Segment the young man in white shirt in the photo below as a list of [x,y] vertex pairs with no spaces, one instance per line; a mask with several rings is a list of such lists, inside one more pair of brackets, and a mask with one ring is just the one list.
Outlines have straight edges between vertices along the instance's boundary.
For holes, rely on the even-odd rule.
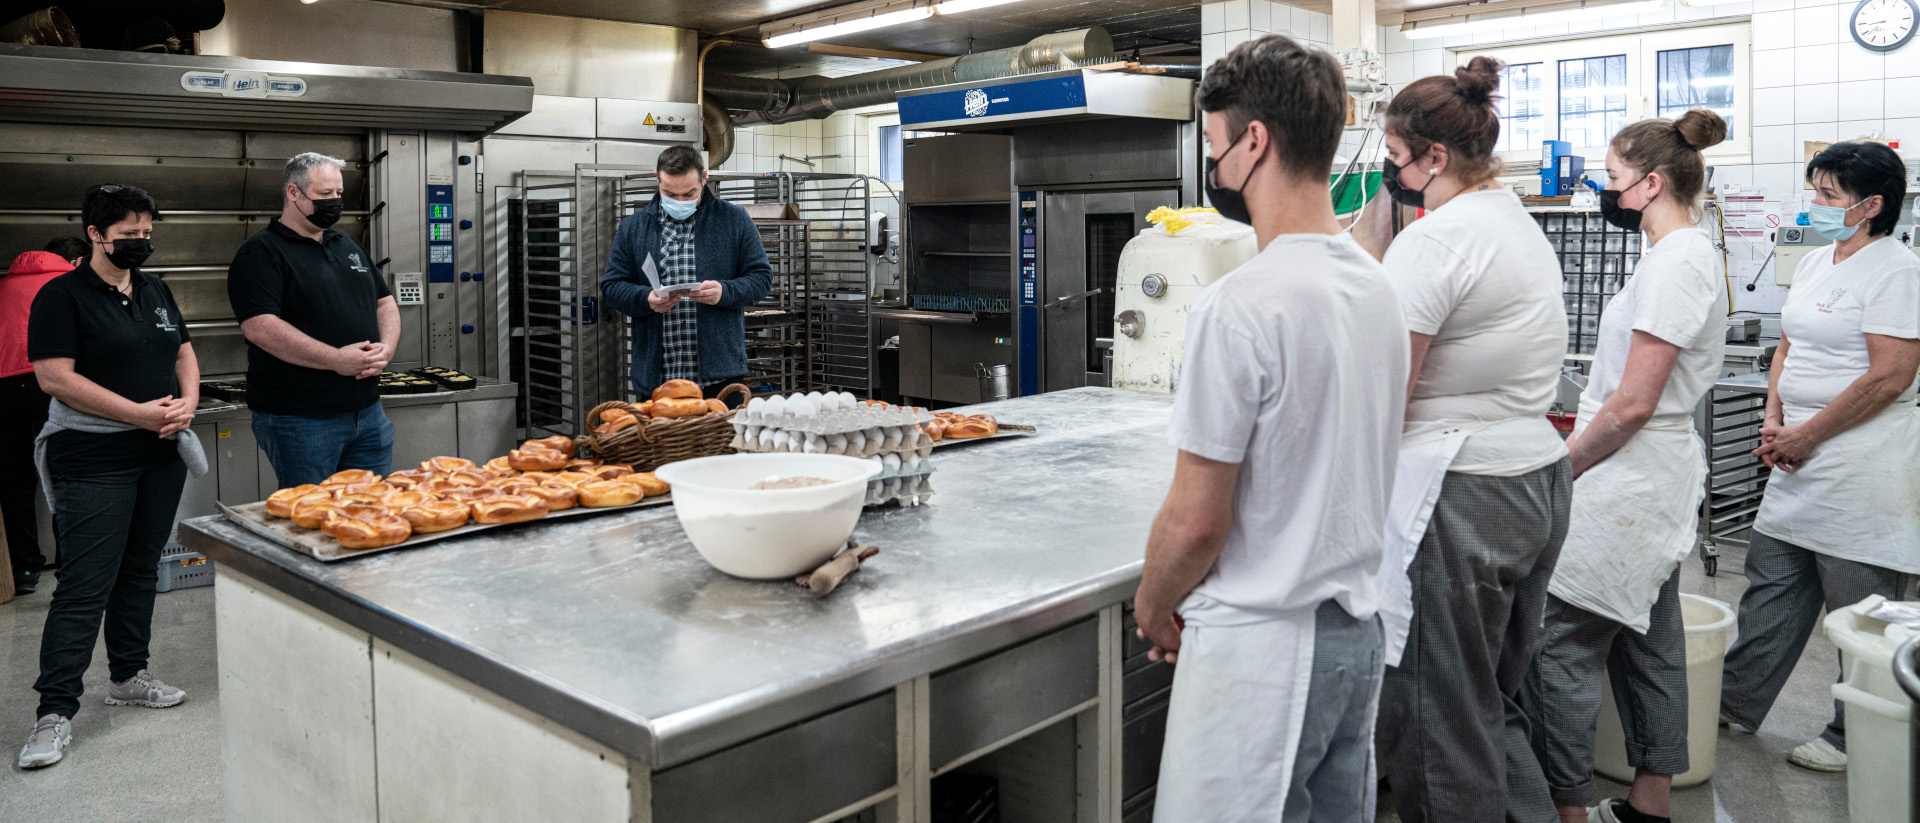
[[1276,35],[1242,44],[1210,68],[1197,91],[1209,145],[1208,197],[1224,216],[1252,224],[1262,253],[1210,287],[1192,311],[1169,439],[1180,451],[1172,488],[1152,529],[1136,606],[1141,635],[1155,643],[1155,657],[1177,662],[1156,806],[1158,821],[1352,821],[1372,818],[1371,744],[1384,659],[1375,587],[1404,411],[1409,358],[1401,309],[1383,268],[1339,229],[1326,187],[1347,110],[1342,71],[1330,55]]

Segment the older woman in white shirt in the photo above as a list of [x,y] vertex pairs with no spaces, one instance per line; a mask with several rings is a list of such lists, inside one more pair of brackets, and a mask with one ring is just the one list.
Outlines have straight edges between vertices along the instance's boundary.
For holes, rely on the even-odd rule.
[[[1610,185],[1601,197],[1601,215],[1616,226],[1646,232],[1647,248],[1630,279],[1603,311],[1591,379],[1580,403],[1578,427],[1568,444],[1576,477],[1570,527],[1551,586],[1533,668],[1519,698],[1563,822],[1635,823],[1668,820],[1671,776],[1687,771],[1685,638],[1678,593],[1678,564],[1694,547],[1706,467],[1704,445],[1693,429],[1692,413],[1722,364],[1728,301],[1720,255],[1699,223],[1705,169],[1700,151],[1723,140],[1728,126],[1714,113],[1696,109],[1673,121],[1658,119],[1630,124],[1614,137],[1605,162]],[[1636,777],[1628,798],[1603,801],[1593,810],[1592,753],[1603,671],[1614,687]]]
[[1555,252],[1514,193],[1497,182],[1499,121],[1492,100],[1500,80],[1498,61],[1478,56],[1452,75],[1420,78],[1397,93],[1385,116],[1386,186],[1394,201],[1428,210],[1394,238],[1382,257],[1410,329],[1411,379],[1381,586],[1390,665],[1382,689],[1375,748],[1403,821],[1540,820],[1553,816],[1551,799],[1515,697],[1528,671],[1551,576],[1567,529],[1573,475],[1565,445],[1545,416],[1555,397],[1567,333],[1561,274]]
[[[1920,369],[1920,261],[1893,234],[1905,192],[1903,161],[1892,150],[1875,142],[1836,143],[1807,164],[1807,180],[1815,185],[1811,225],[1834,244],[1802,259],[1782,315],[1782,338],[1775,358],[1758,456],[1774,469],[1757,516],[1745,565],[1750,584],[1739,605],[1739,639],[1725,659],[1722,719],[1753,730],[1763,722],[1799,657],[1821,611],[1846,607],[1875,594],[1896,599],[1903,574],[1920,573],[1920,408],[1915,408],[1916,371]],[[1836,700],[1833,719],[1820,736],[1794,749],[1788,761],[1818,771],[1846,770],[1843,706]]]

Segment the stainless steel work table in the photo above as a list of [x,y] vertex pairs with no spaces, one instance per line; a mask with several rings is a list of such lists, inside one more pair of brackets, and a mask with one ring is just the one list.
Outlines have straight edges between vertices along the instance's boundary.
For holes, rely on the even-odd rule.
[[[688,809],[693,787],[717,788],[702,762],[753,771],[727,755],[789,734],[784,749],[822,744],[805,733],[823,718],[882,712],[901,780],[861,798],[903,821],[925,819],[927,777],[1043,726],[1078,717],[1078,774],[1066,784],[1081,797],[1068,820],[1120,820],[1119,734],[1122,663],[1129,658],[1120,605],[1137,587],[1146,532],[1170,479],[1174,452],[1163,439],[1172,404],[1167,396],[1088,388],[986,405],[1001,421],[1036,425],[1038,435],[941,449],[935,453],[934,497],[927,506],[867,510],[854,533],[883,552],[838,591],[822,599],[789,582],[746,582],[716,572],[699,557],[674,520],[671,507],[523,527],[327,565],[255,538],[217,517],[183,524],[181,542],[215,559],[223,573],[218,602],[260,596],[289,600],[370,639],[377,670],[382,649],[402,653],[540,725],[556,725],[583,747],[624,758],[631,806],[619,820],[742,819],[757,806],[717,817]],[[944,717],[939,679],[952,673],[954,704],[984,697],[1068,700],[1065,716],[1030,717],[1018,700],[984,708],[986,717]],[[389,796],[386,740],[380,739],[377,819],[403,819],[404,798]],[[245,634],[257,621],[221,622],[223,704],[230,699],[228,629]],[[860,808],[860,802],[819,808],[787,796],[802,822]],[[1083,673],[1095,678],[1082,701],[1073,681]],[[848,752],[840,765],[854,769],[861,756]],[[1059,682],[1025,682],[1022,670]],[[229,811],[235,811],[237,789],[229,778]],[[251,683],[271,694],[278,684]]]

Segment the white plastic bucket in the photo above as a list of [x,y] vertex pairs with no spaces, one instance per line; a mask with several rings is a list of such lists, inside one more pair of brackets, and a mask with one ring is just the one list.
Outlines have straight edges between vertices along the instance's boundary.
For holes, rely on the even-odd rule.
[[1842,652],[1842,681],[1832,686],[1833,695],[1845,704],[1847,717],[1848,795],[1851,818],[1857,821],[1908,821],[1911,704],[1893,675],[1893,656],[1901,644],[1913,635],[1906,628],[1870,617],[1866,614],[1885,600],[1876,594],[1857,604],[1829,614],[1823,622],[1827,635]]
[[[1717,729],[1728,631],[1736,619],[1731,605],[1713,599],[1684,593],[1680,597],[1685,634],[1688,694],[1688,741],[1689,771],[1673,777],[1673,786],[1683,787],[1701,784],[1712,776],[1718,739]],[[1624,731],[1609,679],[1604,677],[1601,711],[1596,727],[1594,771],[1618,782],[1631,783],[1635,770],[1628,764]]]

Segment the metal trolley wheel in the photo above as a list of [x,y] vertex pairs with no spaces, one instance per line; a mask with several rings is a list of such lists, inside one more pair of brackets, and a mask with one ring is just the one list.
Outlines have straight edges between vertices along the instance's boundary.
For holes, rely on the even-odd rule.
[[1703,540],[1701,546],[1701,554],[1705,574],[1710,577],[1716,577],[1719,557],[1719,551],[1715,543],[1711,540]]

